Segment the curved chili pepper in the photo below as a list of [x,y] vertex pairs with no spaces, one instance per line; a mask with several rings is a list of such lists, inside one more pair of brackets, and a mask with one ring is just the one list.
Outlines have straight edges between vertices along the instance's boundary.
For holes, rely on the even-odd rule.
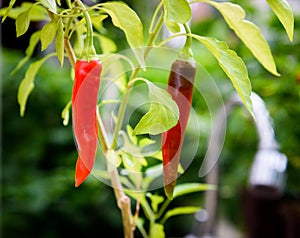
[[167,90],[171,95],[173,99],[176,103],[179,109],[179,114],[180,112],[178,123],[172,128],[166,132],[162,133],[162,146],[163,166],[164,184],[165,192],[168,198],[172,200],[174,187],[175,187],[178,173],[178,164],[179,164],[181,148],[183,143],[185,131],[189,116],[192,101],[193,89],[193,84],[196,72],[196,68],[194,64],[190,62],[180,60],[176,60],[172,65],[171,70],[168,81],[168,85]]
[[78,187],[87,177],[90,173],[93,167],[96,153],[98,139],[98,135],[96,115],[96,110],[98,98],[98,92],[100,84],[100,76],[102,69],[102,65],[100,61],[96,60],[84,61],[86,60],[78,60],[75,65],[75,76],[72,94],[72,108],[73,130],[78,152],[78,157],[76,165],[75,178],[75,186]]

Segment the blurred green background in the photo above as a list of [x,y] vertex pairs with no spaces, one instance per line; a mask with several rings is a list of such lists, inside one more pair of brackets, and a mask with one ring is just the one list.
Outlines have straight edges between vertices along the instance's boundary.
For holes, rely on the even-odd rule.
[[[121,217],[111,188],[93,178],[89,178],[80,188],[74,189],[74,170],[77,154],[73,138],[71,125],[62,126],[61,111],[70,99],[72,86],[71,73],[68,63],[62,69],[56,60],[50,61],[43,65],[35,79],[35,88],[29,98],[24,119],[20,118],[17,97],[18,85],[24,76],[25,68],[11,77],[11,72],[24,55],[30,33],[16,39],[13,21],[9,19],[2,24],[1,45],[1,107],[2,129],[1,135],[2,145],[1,194],[1,235],[6,238],[23,237],[87,237],[104,232],[110,237],[122,237]],[[248,50],[229,29],[219,15],[211,9],[199,20],[192,22],[192,31],[201,35],[216,37],[227,42],[246,62],[254,91],[263,98],[273,120],[276,138],[280,145],[280,151],[288,156],[288,168],[285,194],[296,199],[300,196],[300,127],[299,123],[300,113],[300,11],[295,12],[295,32],[294,43],[289,41],[282,27],[274,15],[246,1],[237,1],[246,9],[248,18],[260,26],[270,45],[281,77],[274,77],[260,66]],[[221,155],[220,214],[242,231],[246,228],[242,218],[240,190],[247,184],[250,169],[257,147],[257,137],[253,122],[247,113],[242,108],[234,111],[228,122],[225,144]],[[177,182],[205,181],[198,177],[198,171],[205,154],[210,126],[210,114],[202,98],[194,96],[193,105],[201,121],[201,143],[195,159],[184,175]],[[233,91],[231,84],[216,62],[203,47],[195,43],[194,50],[197,60],[207,71],[209,75],[197,76],[206,88],[206,78],[213,77],[225,101]],[[193,216],[173,217],[166,225],[168,237],[182,237],[192,230]],[[149,20],[151,5],[147,3],[147,7],[139,1],[127,1],[138,13],[145,25],[149,24]],[[194,194],[176,201],[171,205],[192,204],[203,205],[203,194]],[[120,50],[126,49],[127,45],[119,39],[124,37],[119,30],[111,29],[108,36],[121,43],[118,46]],[[112,25],[107,21],[103,27],[110,29]],[[38,28],[38,24],[32,24],[32,30]],[[38,49],[34,58],[39,58],[40,54]],[[153,75],[153,80],[159,82],[157,75]],[[140,233],[136,232],[138,238]]]

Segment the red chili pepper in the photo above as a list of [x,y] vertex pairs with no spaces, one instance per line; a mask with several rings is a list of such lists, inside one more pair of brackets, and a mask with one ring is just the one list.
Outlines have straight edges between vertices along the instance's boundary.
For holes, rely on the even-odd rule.
[[78,187],[87,177],[90,173],[93,167],[96,153],[98,139],[98,135],[96,114],[96,110],[98,98],[98,92],[100,84],[100,76],[102,69],[102,65],[100,61],[96,60],[84,61],[86,60],[78,60],[75,65],[75,77],[72,95],[72,107],[73,129],[78,152],[78,157],[76,165],[75,178],[75,186]]
[[180,60],[176,60],[172,65],[171,70],[168,81],[168,85],[167,90],[171,95],[173,99],[178,106],[180,112],[178,123],[172,128],[166,132],[162,133],[162,146],[163,166],[164,184],[165,192],[168,198],[172,200],[174,187],[175,187],[178,173],[178,164],[179,164],[181,148],[183,143],[185,131],[189,116],[192,101],[193,89],[193,85],[194,79],[196,72],[196,68],[194,64],[190,62]]

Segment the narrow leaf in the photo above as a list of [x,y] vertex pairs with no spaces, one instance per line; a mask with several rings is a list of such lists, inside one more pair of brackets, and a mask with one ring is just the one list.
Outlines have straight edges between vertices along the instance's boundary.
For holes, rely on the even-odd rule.
[[61,114],[61,116],[63,120],[63,125],[66,126],[68,125],[70,116],[70,108],[72,104],[72,103],[70,100],[66,105]]
[[267,42],[263,36],[259,28],[253,23],[249,21],[244,19],[246,15],[245,11],[239,5],[227,2],[220,2],[208,1],[204,1],[208,3],[216,8],[223,16],[228,25],[244,43],[256,58],[262,65],[266,69],[274,75],[279,76],[276,67],[270,48]]
[[145,81],[147,82],[149,93],[150,108],[148,112],[143,116],[136,126],[134,130],[134,134],[147,134],[147,133],[155,135],[159,134],[175,126],[178,121],[179,115],[179,111],[176,103],[166,91],[156,86],[152,83],[146,80]]
[[167,212],[163,218],[162,219],[160,223],[163,224],[165,223],[167,219],[173,216],[178,215],[188,214],[192,214],[200,210],[201,208],[202,207],[194,206],[188,206],[184,207],[178,207],[167,211]]
[[57,56],[62,66],[64,62],[64,35],[63,24],[61,19],[59,19],[57,28],[55,44]]
[[244,62],[236,53],[235,51],[229,49],[227,44],[214,38],[208,37],[203,37],[196,35],[192,36],[199,41],[206,46],[206,47],[212,54],[217,60],[219,64],[223,70],[230,79],[234,87],[238,93],[247,110],[248,110],[253,117],[254,117],[251,98],[250,97],[252,89],[250,80],[248,76],[248,72]]
[[32,55],[37,44],[40,38],[40,31],[37,31],[33,33],[30,38],[29,45],[26,50],[25,53],[26,56],[19,62],[17,66],[11,73],[11,75],[15,74],[20,68],[24,66],[25,62],[26,64],[28,60],[29,60]]
[[27,70],[24,78],[21,82],[18,89],[18,102],[20,106],[20,114],[23,118],[25,111],[27,99],[34,87],[34,79],[39,69],[44,62],[54,54],[49,54],[43,58],[31,64]]
[[215,189],[215,187],[211,185],[199,183],[186,183],[182,184],[176,185],[174,190],[173,197],[174,198],[191,193],[198,192],[200,192],[208,190]]
[[56,17],[55,19],[54,19],[46,24],[47,25],[44,25],[41,31],[41,37],[40,35],[41,41],[41,50],[44,51],[52,42],[56,34],[56,33],[58,26],[58,22],[59,22]]
[[29,9],[19,14],[17,18],[16,19],[16,23],[15,21],[16,26],[16,30],[17,36],[18,37],[24,34],[28,30],[30,23],[30,19],[29,14],[31,10],[31,8],[29,8]]
[[2,23],[3,23],[9,14],[9,13],[16,1],[17,0],[11,0],[9,3],[9,5],[6,9],[2,19]]
[[292,9],[289,4],[286,0],[267,0],[267,2],[279,20],[282,24],[285,29],[290,40],[291,41],[293,41],[294,29],[294,17]]
[[9,7],[0,9],[0,16],[3,16],[7,13],[8,15],[6,16],[12,19],[17,19],[18,15],[22,13],[30,8],[31,8],[30,14],[29,15],[30,21],[39,21],[48,20],[49,18],[45,10],[45,8],[40,5],[36,5],[29,2],[24,2],[20,5],[22,6],[15,7],[9,10],[8,14],[7,12]]
[[143,26],[137,14],[128,6],[121,2],[108,2],[102,4],[102,10],[106,12],[111,18],[114,25],[119,28],[123,31],[126,37],[129,46],[133,49],[139,63],[144,68],[144,60],[142,46],[143,48]]
[[57,12],[56,9],[56,4],[55,0],[40,0],[40,1],[44,7],[45,7],[51,12],[55,13]]

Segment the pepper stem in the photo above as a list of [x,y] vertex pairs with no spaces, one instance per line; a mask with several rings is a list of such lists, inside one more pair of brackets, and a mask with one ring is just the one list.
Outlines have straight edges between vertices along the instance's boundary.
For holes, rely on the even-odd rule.
[[179,56],[180,59],[187,61],[191,61],[192,58],[193,60],[193,53],[191,48],[192,44],[192,37],[190,36],[191,32],[190,27],[186,24],[184,24],[184,26],[187,36],[185,44],[181,50]]
[[89,14],[86,8],[82,2],[81,0],[76,0],[76,3],[83,9],[83,13],[86,23],[87,34],[86,35],[86,47],[84,47],[82,55],[86,57],[89,59],[96,55],[96,51],[94,47],[93,40],[93,33],[92,22]]

